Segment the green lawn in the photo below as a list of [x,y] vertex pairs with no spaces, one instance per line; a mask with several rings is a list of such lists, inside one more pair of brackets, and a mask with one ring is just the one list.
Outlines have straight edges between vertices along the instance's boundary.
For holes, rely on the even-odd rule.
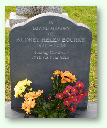
[[[79,23],[83,23],[90,27],[90,28],[92,32],[92,39],[91,52],[90,67],[89,82],[89,86],[88,101],[98,102],[97,101],[97,7],[95,6],[63,6],[63,12],[69,13],[68,14],[68,16],[72,19]],[[5,28],[5,99],[6,101],[10,101],[11,99],[11,91],[10,74],[10,50],[9,39],[9,35],[10,29]],[[9,20],[10,12],[16,12],[16,7],[14,6],[6,6],[5,9],[5,22],[8,18]]]

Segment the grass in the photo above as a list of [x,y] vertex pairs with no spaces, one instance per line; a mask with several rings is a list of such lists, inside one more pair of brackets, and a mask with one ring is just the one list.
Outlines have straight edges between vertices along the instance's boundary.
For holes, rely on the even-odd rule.
[[[89,90],[88,97],[88,101],[97,102],[97,7],[95,6],[63,6],[63,12],[69,13],[68,14],[68,16],[72,19],[79,23],[83,23],[90,27],[90,28],[92,32],[92,40],[91,51],[90,66],[89,83]],[[9,39],[9,35],[10,29],[6,28],[5,29],[5,99],[6,101],[10,101],[11,99],[11,90],[10,73],[10,52]],[[14,6],[6,6],[5,9],[5,22],[8,18],[9,20],[10,12],[16,12],[16,7]]]
[[[6,101],[10,101],[11,99],[11,89],[10,74],[10,52],[9,37],[10,29],[9,28],[5,28],[5,99]],[[10,12],[16,12],[16,7],[14,6],[6,6],[5,9],[5,22],[8,18],[9,20],[10,14]]]

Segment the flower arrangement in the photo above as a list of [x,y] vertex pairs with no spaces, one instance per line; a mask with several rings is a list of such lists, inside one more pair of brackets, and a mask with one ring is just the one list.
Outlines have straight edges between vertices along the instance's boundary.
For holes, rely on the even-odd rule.
[[[31,85],[32,81],[26,79],[18,82],[14,89],[15,93],[15,98],[18,98],[18,95],[24,98],[24,103],[22,103],[22,109],[28,114],[38,115],[38,118],[66,118],[70,117],[67,113],[66,111],[71,111],[69,112],[74,113],[76,109],[76,105],[82,102],[82,100],[86,95],[87,97],[87,89],[85,92],[83,91],[84,85],[81,81],[76,82],[77,79],[75,77],[70,71],[64,71],[66,72],[56,70],[53,74],[54,74],[54,77],[51,77],[51,78],[53,82],[53,89],[50,90],[50,94],[44,99],[42,96],[43,90],[40,90],[36,91],[32,89],[34,88],[30,88],[30,83]],[[75,85],[73,86],[70,85],[74,82],[75,82]]]

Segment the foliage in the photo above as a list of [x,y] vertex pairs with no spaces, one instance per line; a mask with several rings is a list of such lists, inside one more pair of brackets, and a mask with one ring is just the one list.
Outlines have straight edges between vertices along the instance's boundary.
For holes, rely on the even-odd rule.
[[[15,93],[15,98],[18,98],[18,94],[19,95],[24,98],[24,103],[22,103],[22,110],[23,108],[25,112],[26,111],[27,114],[31,114],[38,115],[38,118],[65,118],[70,117],[67,113],[66,111],[71,111],[69,112],[74,113],[76,109],[76,105],[79,103],[81,103],[83,98],[86,96],[87,96],[87,89],[85,92],[83,91],[84,85],[83,83],[79,81],[77,83],[76,80],[75,75],[73,75],[68,71],[63,72],[61,71],[56,70],[53,74],[54,74],[54,79],[52,76],[51,78],[53,81],[53,87],[51,90],[50,94],[44,99],[42,96],[43,90],[41,90],[35,91],[30,88],[29,88],[31,81],[26,79],[18,82],[14,89]],[[74,83],[72,82],[76,82],[76,85],[72,86],[70,84]]]

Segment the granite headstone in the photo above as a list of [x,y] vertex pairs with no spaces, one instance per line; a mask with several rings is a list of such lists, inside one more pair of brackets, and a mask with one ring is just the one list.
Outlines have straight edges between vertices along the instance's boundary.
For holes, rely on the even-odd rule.
[[[20,108],[23,101],[22,98],[15,98],[14,95],[14,88],[18,81],[24,80],[26,78],[32,81],[31,87],[32,87],[36,90],[40,90],[38,89],[44,90],[43,96],[45,97],[49,94],[50,90],[53,87],[51,77],[53,76],[53,72],[56,70],[63,71],[68,71],[72,72],[72,74],[76,76],[77,80],[77,81],[81,81],[85,84],[84,91],[88,88],[89,84],[89,80],[90,60],[91,48],[92,34],[88,26],[85,25],[80,23],[77,23],[68,17],[65,16],[61,14],[55,13],[44,13],[33,17],[25,22],[16,24],[17,25],[13,26],[10,32],[10,64],[11,86],[11,107],[14,108]],[[87,106],[88,96],[82,100],[82,103],[77,105],[77,108],[87,108]]]
[[62,11],[62,6],[16,6],[16,14],[19,15],[37,15],[43,13],[49,12],[56,13],[60,13],[61,15]]

